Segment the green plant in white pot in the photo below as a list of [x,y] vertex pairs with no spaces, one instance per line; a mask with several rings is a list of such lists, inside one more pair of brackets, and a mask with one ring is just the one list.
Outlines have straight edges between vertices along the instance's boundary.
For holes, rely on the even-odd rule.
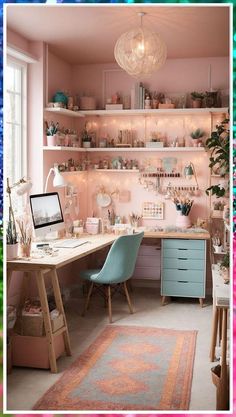
[[193,146],[195,147],[200,146],[202,143],[202,138],[204,137],[205,133],[204,131],[199,128],[195,130],[196,131],[191,132],[190,137],[191,135]]

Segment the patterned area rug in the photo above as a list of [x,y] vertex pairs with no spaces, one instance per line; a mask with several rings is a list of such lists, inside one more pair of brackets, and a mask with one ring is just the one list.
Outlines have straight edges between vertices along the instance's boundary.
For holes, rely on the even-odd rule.
[[109,325],[74,363],[64,372],[62,376],[43,396],[34,406],[34,410],[141,410],[187,410],[189,406],[197,331],[182,331],[132,326],[123,326]]

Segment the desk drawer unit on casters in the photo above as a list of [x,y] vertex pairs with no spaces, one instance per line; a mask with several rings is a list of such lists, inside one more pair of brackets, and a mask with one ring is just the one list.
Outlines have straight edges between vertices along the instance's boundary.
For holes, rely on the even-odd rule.
[[162,262],[161,287],[162,303],[165,304],[166,297],[173,296],[199,298],[200,305],[203,306],[203,300],[205,296],[206,258],[206,240],[182,239],[162,239]]

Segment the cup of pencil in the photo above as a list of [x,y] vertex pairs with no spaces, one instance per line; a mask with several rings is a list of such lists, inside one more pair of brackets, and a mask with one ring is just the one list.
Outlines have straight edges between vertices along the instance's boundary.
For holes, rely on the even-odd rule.
[[187,199],[183,199],[175,197],[174,197],[173,201],[176,207],[177,213],[176,225],[177,227],[186,228],[191,227],[191,222],[189,216],[189,214],[191,210],[193,204],[193,200]]

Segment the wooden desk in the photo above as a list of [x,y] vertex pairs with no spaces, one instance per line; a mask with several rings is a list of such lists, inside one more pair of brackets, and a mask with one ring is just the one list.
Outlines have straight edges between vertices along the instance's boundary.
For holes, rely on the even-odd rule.
[[[65,349],[67,355],[71,355],[70,343],[67,324],[63,306],[57,273],[57,269],[93,253],[112,244],[117,237],[114,235],[97,235],[95,236],[88,236],[88,243],[73,249],[59,249],[57,256],[45,256],[39,259],[33,258],[29,260],[18,259],[7,262],[7,289],[9,290],[12,275],[13,271],[20,271],[24,273],[24,280],[26,288],[28,279],[36,279],[43,315],[44,324],[49,352],[49,359],[51,372],[57,373],[57,368],[54,344],[54,337],[59,334],[63,334]],[[53,290],[57,309],[63,316],[64,322],[64,326],[55,333],[52,332],[50,317],[45,284],[45,274],[49,274],[52,281]],[[159,232],[146,232],[144,237],[148,238],[191,239],[209,239],[209,232],[201,233]]]
[[[24,272],[24,281],[26,286],[29,279],[36,279],[42,310],[46,336],[48,346],[50,367],[52,373],[57,373],[57,367],[54,343],[54,337],[60,334],[63,334],[65,349],[67,356],[71,355],[70,339],[69,338],[67,323],[64,311],[58,279],[57,270],[63,266],[82,258],[107,246],[113,243],[116,237],[113,235],[101,235],[97,236],[89,236],[88,241],[90,242],[73,249],[59,249],[57,256],[45,256],[39,259],[33,258],[29,260],[23,260],[23,259],[8,261],[7,264],[7,290],[9,290],[11,280],[13,271],[20,271]],[[50,316],[44,278],[47,273],[51,278],[56,305],[59,313],[63,315],[64,326],[54,333],[52,331]]]

